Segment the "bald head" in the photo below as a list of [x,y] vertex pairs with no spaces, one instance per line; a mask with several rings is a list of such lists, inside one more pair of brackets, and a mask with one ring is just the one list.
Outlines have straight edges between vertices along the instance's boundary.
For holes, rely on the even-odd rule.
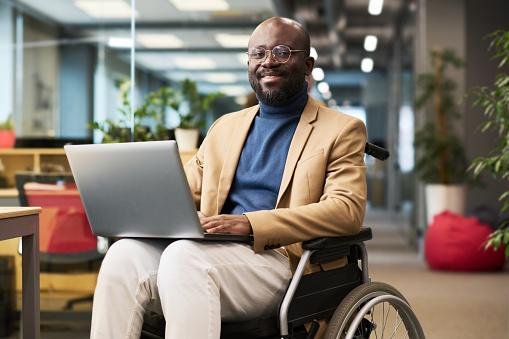
[[282,17],[271,17],[258,25],[253,32],[250,38],[248,46],[249,48],[253,47],[254,42],[254,38],[258,38],[260,36],[264,36],[266,37],[277,32],[284,32],[289,40],[293,41],[296,45],[291,47],[295,49],[304,49],[309,52],[310,48],[310,37],[308,32],[301,24],[294,20]]

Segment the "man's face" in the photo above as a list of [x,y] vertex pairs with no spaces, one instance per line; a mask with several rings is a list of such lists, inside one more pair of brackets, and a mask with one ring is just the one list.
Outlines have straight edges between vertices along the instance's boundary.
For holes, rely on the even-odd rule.
[[[285,63],[278,63],[273,57],[270,51],[265,60],[260,63],[249,60],[248,67],[249,81],[259,100],[268,105],[279,105],[283,104],[292,96],[301,90],[304,85],[305,80],[305,76],[311,72],[313,65],[313,59],[309,57],[307,52],[292,52],[289,60]],[[302,37],[294,27],[277,22],[272,22],[265,25],[263,24],[257,28],[251,37],[249,45],[249,50],[260,47],[271,51],[275,46],[284,45],[294,49],[300,50],[305,48]]]

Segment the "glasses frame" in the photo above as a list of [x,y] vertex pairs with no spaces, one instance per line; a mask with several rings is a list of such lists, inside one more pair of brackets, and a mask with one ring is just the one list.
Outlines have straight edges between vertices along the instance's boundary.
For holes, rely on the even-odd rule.
[[[294,52],[305,52],[308,50],[296,49],[292,49],[288,46],[284,45],[278,45],[276,46],[275,46],[271,49],[266,49],[262,47],[257,47],[252,49],[251,51],[254,49],[264,49],[265,53],[265,56],[261,59],[252,59],[250,55],[250,51],[244,52],[248,55],[248,60],[256,64],[259,64],[264,63],[268,56],[269,51],[272,58],[276,63],[283,64],[288,62]],[[288,48],[290,54],[287,60],[283,62],[277,60],[275,56],[274,49],[278,48],[279,47],[283,47]]]

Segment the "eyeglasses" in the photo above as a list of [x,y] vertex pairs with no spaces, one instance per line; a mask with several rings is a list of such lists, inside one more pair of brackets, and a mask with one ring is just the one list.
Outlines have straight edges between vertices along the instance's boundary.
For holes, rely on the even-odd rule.
[[298,49],[293,50],[289,47],[284,45],[279,45],[270,50],[266,49],[262,47],[258,47],[254,48],[247,52],[248,57],[251,63],[260,64],[264,62],[269,54],[270,53],[275,61],[279,63],[286,63],[290,59],[292,52],[306,52],[306,50],[296,50]]

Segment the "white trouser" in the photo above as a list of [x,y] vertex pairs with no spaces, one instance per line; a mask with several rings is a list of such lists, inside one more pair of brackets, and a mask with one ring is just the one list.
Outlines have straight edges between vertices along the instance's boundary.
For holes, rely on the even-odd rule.
[[245,320],[275,313],[291,276],[288,258],[275,251],[266,251],[260,254],[255,254],[250,246],[245,244],[224,242],[201,242],[186,240],[180,240],[169,244],[169,241],[124,239],[114,243],[107,253],[100,270],[94,297],[91,334],[92,339],[139,338],[143,320],[144,310],[149,302],[160,303],[166,322],[165,337],[172,339],[220,339],[220,328],[221,320]]

